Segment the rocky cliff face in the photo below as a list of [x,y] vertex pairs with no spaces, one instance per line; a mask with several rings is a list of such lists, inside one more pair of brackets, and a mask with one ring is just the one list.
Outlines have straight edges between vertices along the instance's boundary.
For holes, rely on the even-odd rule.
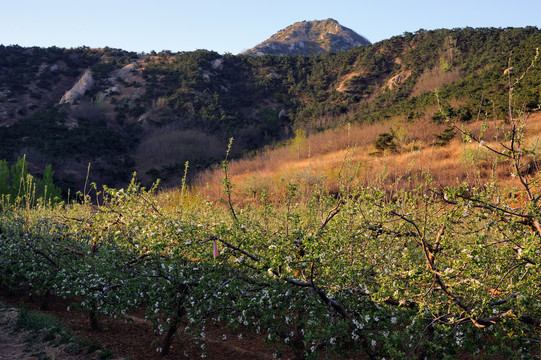
[[93,87],[95,82],[92,76],[92,72],[89,70],[87,70],[73,87],[63,95],[59,103],[62,104],[67,103],[71,103],[85,95],[85,93]]
[[370,41],[353,31],[339,24],[336,20],[331,19],[327,19],[322,21],[305,21],[296,23],[277,33],[267,40],[252,48],[243,53],[247,55],[310,55],[348,50],[358,46],[371,45]]

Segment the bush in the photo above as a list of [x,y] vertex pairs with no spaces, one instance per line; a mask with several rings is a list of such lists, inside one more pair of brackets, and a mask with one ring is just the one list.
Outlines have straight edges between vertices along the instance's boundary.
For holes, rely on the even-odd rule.
[[453,126],[449,126],[441,133],[440,134],[436,134],[435,137],[438,140],[434,142],[434,145],[439,146],[444,146],[448,144],[455,136],[456,132]]
[[38,180],[28,173],[28,164],[25,157],[19,157],[16,163],[10,166],[6,160],[0,160],[0,196],[5,198],[12,203],[24,203],[30,206],[34,206],[39,199],[44,203],[58,202],[61,198],[61,189],[56,186],[53,181],[54,173],[50,164],[45,167],[42,178]]
[[379,134],[377,139],[374,141],[374,145],[377,150],[382,151],[388,150],[393,151],[393,152],[397,150],[397,146],[395,142],[395,135],[393,131],[391,129],[391,132],[387,132]]

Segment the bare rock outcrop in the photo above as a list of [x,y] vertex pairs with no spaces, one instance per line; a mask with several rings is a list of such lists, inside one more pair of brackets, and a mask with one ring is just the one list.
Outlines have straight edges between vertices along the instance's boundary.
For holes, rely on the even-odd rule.
[[63,95],[59,103],[62,104],[68,103],[72,103],[81,97],[94,86],[95,82],[92,76],[91,70],[87,70],[75,85],[68,91]]
[[348,50],[358,46],[363,46],[371,44],[367,39],[352,30],[341,25],[333,19],[319,20],[298,22],[278,32],[265,41],[246,51],[242,54],[259,56],[268,54],[284,56],[287,55],[303,55],[307,56],[317,54],[342,51]]
[[211,66],[213,70],[222,70],[223,66],[223,59],[222,59],[219,58],[212,61],[211,62]]
[[109,81],[113,83],[114,84],[116,84],[118,80],[129,82],[133,81],[134,79],[134,74],[138,68],[138,64],[134,62],[123,67],[119,70],[116,73],[113,77],[109,78]]
[[405,70],[394,76],[390,79],[388,81],[386,85],[387,89],[391,90],[398,85],[407,79],[411,76],[411,70]]

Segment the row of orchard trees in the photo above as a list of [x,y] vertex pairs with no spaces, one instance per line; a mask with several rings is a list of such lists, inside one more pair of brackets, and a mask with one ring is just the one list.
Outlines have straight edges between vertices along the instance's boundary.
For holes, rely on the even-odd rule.
[[[53,294],[73,300],[72,310],[88,312],[90,326],[98,330],[102,316],[127,317],[135,309],[146,308],[148,321],[154,325],[158,350],[167,355],[174,337],[182,332],[198,341],[204,354],[206,327],[217,322],[234,330],[260,333],[278,352],[287,351],[298,359],[319,357],[332,353],[368,356],[373,359],[430,358],[452,358],[471,352],[480,358],[503,354],[511,358],[531,358],[538,349],[541,309],[539,265],[541,261],[539,214],[532,178],[524,176],[522,157],[527,155],[517,135],[502,153],[510,157],[509,165],[515,166],[517,178],[528,186],[521,206],[507,204],[498,184],[488,184],[483,188],[462,187],[431,190],[429,174],[425,185],[416,190],[389,195],[376,188],[360,188],[347,181],[350,169],[345,163],[341,195],[331,195],[316,187],[309,200],[301,201],[295,184],[289,184],[283,201],[273,204],[264,197],[250,207],[238,208],[227,200],[224,206],[183,194],[156,196],[154,189],[145,190],[133,182],[125,191],[106,188],[82,196],[82,203],[31,207],[3,205],[0,220],[0,284],[5,288],[43,295]],[[226,169],[225,194],[233,191]],[[511,132],[518,133],[521,128],[512,126]]]
[[[314,188],[309,198],[301,199],[296,184],[289,184],[283,200],[271,203],[264,193],[257,203],[240,208],[231,202],[231,193],[235,190],[228,176],[228,162],[224,162],[225,203],[217,203],[185,194],[184,187],[178,196],[156,194],[154,189],[144,190],[134,180],[127,189],[94,188],[77,203],[49,206],[44,201],[32,207],[2,202],[0,222],[0,286],[45,296],[53,294],[73,300],[72,310],[89,314],[89,326],[98,330],[102,316],[126,317],[135,309],[146,308],[148,321],[154,326],[158,351],[166,356],[176,335],[183,332],[200,344],[203,356],[208,326],[217,323],[237,331],[259,333],[275,348],[278,355],[286,351],[297,359],[319,358],[333,353],[374,359],[435,358],[450,359],[467,355],[491,360],[496,354],[511,359],[533,358],[539,351],[541,319],[541,214],[539,203],[541,196],[535,150],[523,139],[527,115],[515,119],[510,94],[510,117],[503,125],[497,142],[451,124],[467,140],[494,153],[510,169],[519,190],[504,189],[495,181],[479,187],[463,186],[434,189],[428,173],[424,184],[415,190],[388,194],[383,189],[355,186],[355,167],[346,161],[341,172],[341,188],[338,194],[328,194],[324,188]],[[511,91],[515,84],[508,75]]]

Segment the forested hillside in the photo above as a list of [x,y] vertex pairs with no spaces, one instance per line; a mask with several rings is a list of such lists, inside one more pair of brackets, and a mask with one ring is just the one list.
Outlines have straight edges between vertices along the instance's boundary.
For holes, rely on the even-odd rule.
[[[0,48],[0,159],[0,212],[0,290],[22,302],[27,299],[43,309],[61,305],[63,318],[103,339],[113,332],[117,355],[136,359],[169,358],[238,358],[224,348],[249,358],[325,359],[538,359],[541,334],[541,185],[540,172],[541,120],[540,30],[530,29],[454,29],[407,33],[370,46],[316,56],[238,56],[208,52],[135,54],[113,49],[46,49]],[[44,325],[35,339],[62,341],[58,326]],[[88,354],[101,346],[70,348],[75,357]],[[62,202],[58,183],[75,190]],[[103,349],[98,357],[110,358],[112,353]]]
[[[268,145],[292,138],[299,128],[310,134],[348,123],[371,123],[398,116],[410,120],[418,119],[436,104],[433,89],[439,89],[439,96],[447,115],[468,122],[480,113],[486,118],[498,118],[506,114],[508,107],[507,76],[501,76],[510,63],[520,75],[530,64],[541,41],[541,33],[536,27],[499,29],[493,28],[439,30],[408,33],[371,45],[342,52],[313,56],[253,56],[221,54],[204,50],[194,52],[137,54],[114,49],[94,49],[24,48],[0,45],[0,158],[12,161],[26,153],[31,172],[52,163],[58,182],[65,187],[81,187],[91,162],[90,180],[111,185],[125,185],[134,170],[146,184],[162,177],[166,184],[178,184],[186,161],[190,161],[191,175],[223,159],[228,138],[235,137],[231,156],[239,157]],[[535,66],[514,90],[514,100],[526,110],[533,110],[540,101],[541,71]],[[77,82],[82,93],[68,99],[65,95]],[[442,120],[435,115],[433,121]]]

